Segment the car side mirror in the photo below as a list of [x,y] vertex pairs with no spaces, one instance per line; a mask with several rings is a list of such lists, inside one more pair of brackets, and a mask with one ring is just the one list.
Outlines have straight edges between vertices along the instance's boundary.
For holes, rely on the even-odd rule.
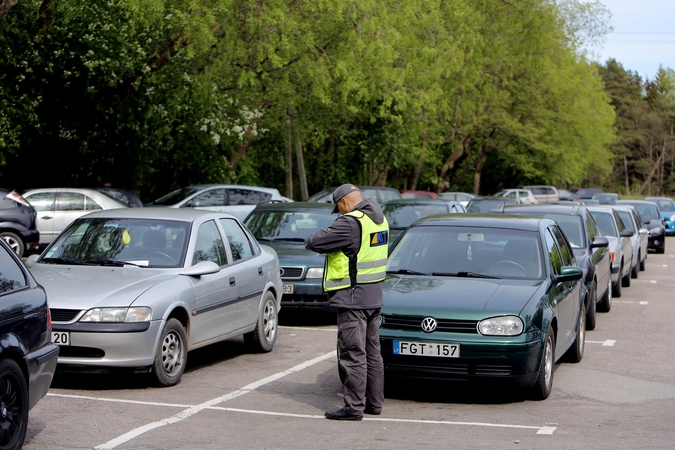
[[640,228],[639,233],[640,234],[642,235],[647,234],[649,233],[648,229],[643,227],[644,228]]
[[25,264],[29,269],[33,267],[35,264],[40,255],[38,254],[32,254],[26,259]]
[[596,236],[592,242],[591,243],[591,248],[599,248],[608,247],[609,243],[608,239],[604,236]]
[[620,234],[621,237],[632,237],[634,234],[634,232],[630,230],[623,230],[625,231],[621,231]]
[[555,276],[554,280],[556,283],[577,280],[581,279],[583,276],[583,271],[580,267],[574,266],[563,266],[560,270],[560,274]]
[[215,263],[211,261],[201,261],[185,270],[182,275],[199,277],[199,276],[217,273],[220,271],[220,267]]

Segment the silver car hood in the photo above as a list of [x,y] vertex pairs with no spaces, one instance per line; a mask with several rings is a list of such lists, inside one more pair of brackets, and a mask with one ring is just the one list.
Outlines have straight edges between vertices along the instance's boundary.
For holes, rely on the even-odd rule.
[[71,309],[87,309],[95,307],[125,307],[130,305],[144,292],[161,282],[174,277],[180,273],[182,269],[159,269],[131,267],[75,266],[42,264],[35,264],[31,269],[32,276],[45,288],[50,308]]

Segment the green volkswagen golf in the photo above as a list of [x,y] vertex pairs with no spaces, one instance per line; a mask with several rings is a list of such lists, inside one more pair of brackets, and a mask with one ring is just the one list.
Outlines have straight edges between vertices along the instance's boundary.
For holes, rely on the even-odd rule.
[[278,254],[283,284],[282,308],[320,309],[325,310],[330,309],[327,294],[323,292],[324,256],[305,249],[304,239],[320,229],[327,229],[338,216],[332,213],[333,204],[301,202],[291,203],[268,203],[258,205],[245,220],[245,224],[258,241],[273,248]]
[[576,263],[570,244],[555,221],[542,218],[506,216],[490,214],[447,215],[422,218],[409,227],[390,250],[382,313],[383,323],[379,333],[387,380],[410,378],[452,380],[478,380],[506,382],[528,390],[537,399],[547,399],[552,389],[554,363],[564,355],[573,363],[582,360],[585,343],[585,312],[583,306],[584,287],[581,281],[583,273]]

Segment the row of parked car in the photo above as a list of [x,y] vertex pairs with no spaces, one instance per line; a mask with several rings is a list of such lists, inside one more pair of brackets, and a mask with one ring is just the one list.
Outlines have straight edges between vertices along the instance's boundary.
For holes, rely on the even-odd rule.
[[[236,198],[232,192],[208,193],[213,186],[178,195],[178,200],[159,207],[96,209],[78,216],[38,254],[31,255],[24,264],[4,241],[1,245],[3,296],[11,344],[0,351],[0,383],[6,387],[0,395],[9,412],[4,419],[10,430],[4,437],[9,442],[24,441],[28,410],[46,393],[57,365],[63,371],[121,371],[147,374],[160,387],[179,383],[191,350],[240,335],[254,352],[270,352],[276,342],[278,313],[281,308],[329,308],[322,286],[324,258],[304,249],[304,237],[333,223],[332,205],[319,202],[292,202],[265,197],[244,219],[216,210],[223,198]],[[596,310],[610,311],[611,301],[643,270],[648,248],[665,251],[665,232],[655,202],[621,202],[615,206],[587,206],[572,201],[565,205],[495,205],[488,214],[468,214],[460,201],[412,198],[383,201],[383,209],[392,229],[381,338],[387,380],[414,377],[508,382],[525,388],[536,398],[547,398],[552,388],[553,364],[565,354],[570,361],[582,360],[586,330],[596,327]],[[10,192],[3,198],[24,206],[33,204]],[[13,326],[11,321],[32,321],[30,327]]]

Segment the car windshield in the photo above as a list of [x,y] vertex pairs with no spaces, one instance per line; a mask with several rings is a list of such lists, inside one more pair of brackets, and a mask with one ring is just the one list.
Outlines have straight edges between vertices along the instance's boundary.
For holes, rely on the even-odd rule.
[[200,189],[192,187],[186,187],[174,191],[156,200],[151,203],[152,205],[163,206],[169,206],[174,205],[184,200],[194,194],[200,191]]
[[315,212],[301,211],[254,211],[247,219],[245,224],[254,236],[260,240],[285,240],[303,242],[305,238],[321,229],[327,229],[335,220],[336,216],[332,214],[330,209],[323,209],[325,210]]
[[447,226],[417,226],[407,229],[389,255],[387,269],[389,273],[436,275],[441,276],[509,278],[526,279],[542,279],[545,273],[539,236],[538,232],[512,229]]
[[660,199],[656,200],[653,200],[658,206],[661,211],[669,211],[667,212],[675,211],[675,206],[672,200],[666,199]]
[[392,203],[383,206],[383,212],[389,224],[390,228],[406,228],[418,219],[431,215],[448,213],[448,206],[444,204],[400,204]]
[[575,215],[550,213],[536,212],[526,211],[521,214],[547,218],[556,221],[560,226],[568,239],[570,244],[573,249],[582,248],[586,246],[583,229],[582,217]]
[[598,228],[602,235],[607,236],[618,237],[618,231],[615,223],[610,213],[608,213],[597,211],[592,211],[591,213],[596,222]]
[[657,207],[650,205],[639,204],[637,205],[633,205],[642,219],[643,221],[660,220],[661,218],[658,211]]
[[186,238],[189,234],[189,224],[184,222],[152,219],[92,219],[81,218],[73,222],[59,237],[40,258],[40,262],[51,264],[114,265],[135,265],[143,267],[182,267],[188,240]]
[[503,198],[496,199],[474,199],[470,200],[467,206],[467,212],[472,213],[490,212],[491,209],[496,206],[500,206],[505,204],[518,203],[515,201],[509,201],[509,199]]

